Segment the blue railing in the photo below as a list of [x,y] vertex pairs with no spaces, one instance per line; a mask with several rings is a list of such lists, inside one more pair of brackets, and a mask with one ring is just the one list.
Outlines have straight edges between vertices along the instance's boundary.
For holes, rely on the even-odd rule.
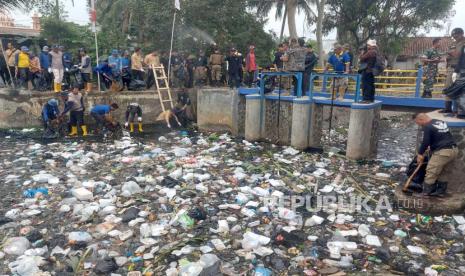
[[322,88],[321,93],[327,93],[326,89],[327,87],[328,78],[346,78],[355,80],[356,83],[355,88],[355,92],[354,101],[357,102],[359,101],[360,95],[361,76],[358,74],[352,74],[330,73],[317,73],[313,72],[310,76],[310,80],[309,78],[310,84],[309,91],[306,91],[306,94],[311,98],[309,99],[313,99],[314,92],[314,79],[318,77],[323,79],[322,80]]
[[[260,75],[260,94],[263,98],[264,97],[265,85],[265,77],[269,76],[270,77],[276,76],[287,77],[295,77],[297,80],[297,93],[293,96],[297,96],[298,98],[302,97],[302,91],[303,73],[299,72],[261,72]],[[293,91],[290,91],[291,95],[294,95]]]

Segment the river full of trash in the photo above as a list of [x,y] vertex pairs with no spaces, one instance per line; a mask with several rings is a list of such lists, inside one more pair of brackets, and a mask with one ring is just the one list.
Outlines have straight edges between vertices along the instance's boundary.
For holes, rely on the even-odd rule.
[[[264,143],[252,143],[223,134],[204,134],[193,131],[173,131],[153,139],[124,138],[116,141],[101,141],[70,139],[45,143],[37,139],[25,138],[14,132],[3,132],[0,142],[0,197],[0,274],[26,276],[65,275],[167,275],[172,276],[261,275],[465,275],[464,247],[465,219],[463,215],[434,217],[407,212],[397,203],[393,194],[394,188],[405,180],[405,168],[411,156],[364,162],[348,161],[337,148],[328,148],[322,153],[302,152],[289,147],[282,147]],[[380,143],[388,143],[396,138],[382,137]]]

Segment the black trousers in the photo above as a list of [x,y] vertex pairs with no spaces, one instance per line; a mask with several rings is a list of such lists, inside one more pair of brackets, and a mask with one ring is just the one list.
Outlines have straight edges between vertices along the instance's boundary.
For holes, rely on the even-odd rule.
[[230,88],[239,88],[241,83],[241,78],[240,73],[239,71],[233,72],[235,71],[230,71],[229,74],[229,84]]
[[375,97],[375,78],[372,72],[363,72],[362,75],[362,82],[363,96],[363,100],[366,101],[374,101]]
[[70,125],[73,126],[82,126],[84,123],[84,111],[71,111],[70,114]]
[[144,79],[144,72],[139,70],[131,70],[133,80],[134,79],[141,80],[143,81]]
[[246,78],[246,83],[248,87],[251,87],[254,82],[255,76],[255,72],[256,71],[246,72],[247,76],[246,74],[247,80]]
[[152,69],[149,69],[147,75],[146,85],[146,89],[148,89],[152,87],[154,85],[155,81],[154,74]]

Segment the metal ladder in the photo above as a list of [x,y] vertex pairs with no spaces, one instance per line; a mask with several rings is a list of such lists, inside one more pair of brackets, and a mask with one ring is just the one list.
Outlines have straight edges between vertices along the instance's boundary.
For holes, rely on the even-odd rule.
[[[163,64],[160,65],[160,66],[152,68],[154,76],[156,87],[158,94],[163,113],[164,112],[168,109],[172,109],[174,107],[171,92],[169,86],[168,79],[165,72]],[[170,106],[169,108],[165,107],[165,103],[168,103],[169,101]],[[167,92],[167,99],[162,95]],[[163,86],[162,87],[159,81],[162,80],[162,82]]]

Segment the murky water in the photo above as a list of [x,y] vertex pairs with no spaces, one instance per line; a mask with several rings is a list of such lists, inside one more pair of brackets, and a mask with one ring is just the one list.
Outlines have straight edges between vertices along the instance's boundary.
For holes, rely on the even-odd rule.
[[403,164],[407,165],[415,154],[417,139],[418,128],[410,118],[409,114],[386,118],[381,120],[380,125],[380,135],[378,141],[378,153],[377,158],[381,160],[386,160],[393,161],[398,164]]

